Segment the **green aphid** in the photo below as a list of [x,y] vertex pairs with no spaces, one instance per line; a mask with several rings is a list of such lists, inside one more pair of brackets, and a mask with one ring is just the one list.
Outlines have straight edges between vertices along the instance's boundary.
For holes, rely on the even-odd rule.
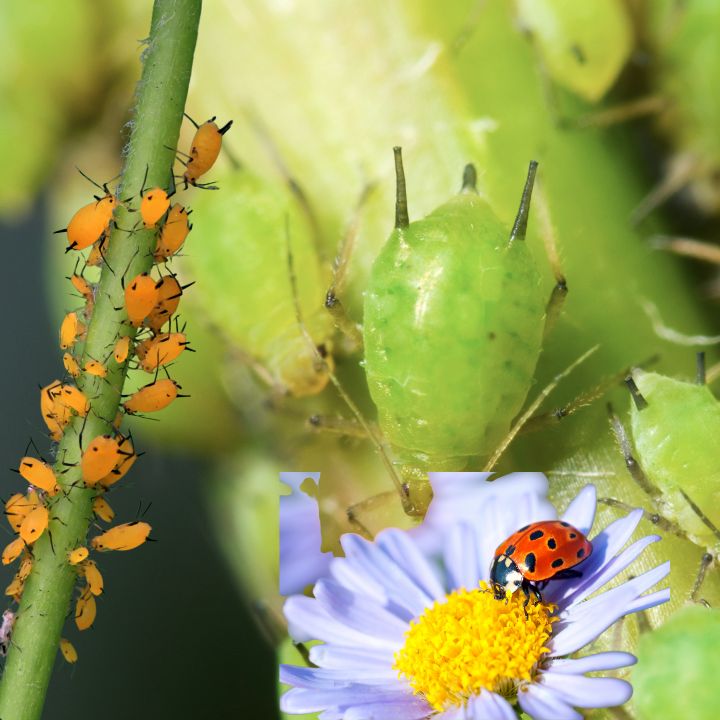
[[511,230],[475,191],[475,170],[470,164],[465,169],[462,192],[421,220],[409,223],[401,156],[395,148],[398,184],[395,228],[372,267],[364,304],[365,367],[370,392],[377,408],[380,426],[400,465],[406,513],[423,514],[432,495],[426,472],[465,470],[471,457],[488,456],[503,438],[526,398],[541,350],[544,328],[546,301],[539,271],[524,241],[537,162],[531,163],[517,218]]
[[[330,271],[318,258],[313,232],[307,217],[283,184],[262,179],[245,170],[238,170],[220,179],[224,192],[222,205],[216,205],[215,198],[205,199],[212,193],[205,193],[196,199],[194,210],[203,234],[183,262],[198,285],[196,300],[207,319],[266,383],[279,392],[299,397],[318,394],[328,382],[328,370],[332,369],[331,340],[334,329],[332,319],[321,303],[330,281]],[[298,273],[294,284],[289,281],[288,255],[289,238]],[[303,323],[298,322],[298,305]]]
[[659,492],[655,499],[663,516],[676,523],[693,542],[704,548],[720,551],[720,539],[711,526],[720,527],[720,404],[706,384],[681,381],[658,374],[635,370],[632,375],[637,389],[632,388],[634,400],[631,407],[631,435],[637,459],[649,483]]
[[598,102],[614,83],[632,52],[634,40],[632,21],[624,2],[619,0],[515,0],[515,11],[520,26],[529,33],[546,71],[553,81],[589,102]]

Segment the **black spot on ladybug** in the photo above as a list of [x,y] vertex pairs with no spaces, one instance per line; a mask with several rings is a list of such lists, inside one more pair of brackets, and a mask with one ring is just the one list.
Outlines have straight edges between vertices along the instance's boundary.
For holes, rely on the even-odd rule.
[[577,537],[576,533],[570,533],[569,536],[570,539],[575,539]]
[[544,536],[544,532],[541,530],[536,530],[529,535],[529,539],[532,540],[536,540],[541,538]]
[[515,551],[516,550],[516,546],[511,544],[506,549],[504,554],[508,556],[512,555]]
[[585,554],[585,550],[586,549],[582,548],[577,551],[577,557],[579,558],[583,558]]
[[556,558],[551,564],[552,568],[557,568],[561,567],[564,563],[564,560],[561,558]]
[[524,563],[527,568],[528,572],[534,572],[536,564],[536,557],[534,553],[529,553],[525,556]]
[[552,550],[556,549],[557,545],[556,540],[553,538],[549,538],[547,542],[548,547]]
[[570,526],[569,523],[568,523],[564,521],[560,521],[561,526],[565,527],[569,527]]

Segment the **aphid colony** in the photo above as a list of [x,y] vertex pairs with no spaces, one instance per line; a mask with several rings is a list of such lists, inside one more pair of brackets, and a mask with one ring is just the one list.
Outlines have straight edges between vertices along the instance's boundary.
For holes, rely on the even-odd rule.
[[[92,510],[96,519],[110,524],[116,515],[105,497],[138,459],[131,435],[120,432],[123,416],[161,411],[181,395],[179,385],[169,376],[168,367],[189,345],[176,317],[179,303],[185,288],[168,268],[168,262],[180,251],[192,227],[189,221],[190,210],[170,200],[176,191],[173,177],[170,189],[141,187],[138,206],[133,208],[133,198],[121,199],[104,184],[103,193],[75,213],[64,231],[69,241],[65,252],[90,249],[86,257],[80,258],[69,280],[84,304],[66,315],[60,327],[59,343],[68,380],[55,380],[39,390],[41,414],[52,441],[59,443],[74,417],[82,420],[80,462],[69,465],[60,456],[54,466],[31,455],[21,458],[16,472],[28,483],[26,491],[13,494],[4,504],[4,513],[16,537],[3,549],[1,557],[4,566],[19,560],[19,568],[5,592],[18,605],[34,563],[33,544],[47,532],[54,553],[50,528],[55,498],[68,495],[77,487],[93,490]],[[124,290],[124,319],[105,357],[89,358],[81,349],[92,314],[99,287],[84,276],[85,267],[103,264],[112,229],[117,228],[112,217],[119,204],[141,215],[136,227],[127,231],[130,237],[139,227],[157,232],[153,257],[155,277],[149,272],[119,279]],[[91,627],[96,616],[96,597],[103,593],[104,579],[90,551],[131,550],[143,544],[150,537],[151,525],[138,520],[109,528],[68,552],[64,561],[74,568],[81,583],[74,610],[74,622],[80,631]],[[153,376],[153,380],[123,400],[110,433],[83,440],[86,419],[93,412],[92,399],[85,393],[94,381],[104,381],[110,371],[121,371],[126,363],[130,369],[139,369]],[[232,121],[219,129],[213,118],[197,127],[182,179],[188,185],[215,190],[213,185],[197,182],[212,167],[219,154],[223,135],[230,128]],[[12,641],[11,632],[19,612],[9,609],[3,614],[0,629],[0,655],[4,656]],[[61,639],[60,651],[69,664],[77,661],[77,653],[69,640]],[[63,481],[64,474],[79,464],[80,481]],[[161,369],[167,377],[158,378]]]

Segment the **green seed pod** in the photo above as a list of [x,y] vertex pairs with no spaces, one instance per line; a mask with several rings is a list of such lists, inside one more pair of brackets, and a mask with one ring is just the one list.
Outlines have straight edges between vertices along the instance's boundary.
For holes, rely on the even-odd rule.
[[408,224],[402,167],[396,150],[399,165],[396,227],[373,265],[364,304],[365,366],[370,393],[377,407],[380,425],[403,467],[401,473],[409,487],[410,503],[418,513],[423,511],[430,491],[425,472],[429,470],[462,470],[470,457],[489,454],[504,436],[527,395],[541,348],[546,303],[540,275],[523,239],[536,164],[532,163],[517,219],[512,232],[474,190],[474,167],[466,167],[462,192],[423,219]]
[[634,688],[633,706],[639,720],[676,720],[683,717],[695,720],[710,720],[717,717],[717,689],[713,680],[720,672],[720,610],[695,607],[684,607],[662,627],[641,637],[638,649],[638,664],[631,675]]
[[632,22],[624,3],[620,0],[584,0],[580,2],[572,0],[516,0],[516,12],[521,26],[531,33],[532,39],[552,80],[590,102],[597,102],[612,86],[629,57],[633,47],[633,35]]
[[332,320],[322,304],[330,281],[329,267],[326,272],[318,258],[309,222],[285,187],[279,183],[274,184],[244,171],[237,171],[217,179],[224,190],[221,204],[209,193],[199,194],[194,204],[197,237],[183,264],[198,284],[192,300],[197,302],[208,318],[270,384],[297,397],[318,393],[325,387],[328,377],[326,364],[320,362],[298,323],[293,289],[288,266],[288,247],[290,243],[297,272],[297,298],[307,330],[322,355],[329,353],[333,328]]
[[692,540],[702,547],[712,547],[718,545],[718,539],[692,508],[683,492],[694,502],[716,527],[720,527],[720,405],[707,386],[678,380],[654,373],[634,371],[633,376],[642,397],[631,406],[631,433],[638,460],[649,480],[661,493],[662,513],[679,524]]

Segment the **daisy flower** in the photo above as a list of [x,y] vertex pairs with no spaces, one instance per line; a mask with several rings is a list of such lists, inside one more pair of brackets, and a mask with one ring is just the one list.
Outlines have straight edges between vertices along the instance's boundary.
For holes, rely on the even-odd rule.
[[[624,652],[603,652],[575,659],[570,658],[625,615],[649,608],[669,600],[669,588],[645,594],[669,573],[669,562],[599,594],[600,590],[624,570],[659,536],[647,536],[624,548],[642,518],[642,510],[633,511],[591,537],[592,554],[577,567],[582,577],[550,581],[540,603],[531,602],[524,613],[522,592],[513,593],[506,602],[496,600],[487,585],[495,548],[518,528],[535,521],[558,519],[545,496],[548,481],[534,473],[488,483],[475,475],[474,488],[466,496],[474,511],[471,521],[458,509],[455,520],[445,497],[436,508],[443,507],[443,527],[436,516],[429,531],[384,530],[372,543],[351,533],[341,538],[345,557],[331,560],[328,575],[315,584],[314,597],[290,596],[284,608],[292,637],[299,642],[322,641],[310,649],[310,660],[316,667],[280,666],[280,681],[292,687],[281,697],[281,708],[288,714],[319,712],[321,720],[516,720],[519,708],[536,720],[582,720],[575,707],[609,707],[624,704],[632,694],[631,684],[617,678],[586,677],[586,673],[619,668],[636,663],[634,656]],[[589,484],[573,500],[560,518],[589,536],[595,516],[596,490]],[[459,474],[458,483],[467,487],[473,474]]]

